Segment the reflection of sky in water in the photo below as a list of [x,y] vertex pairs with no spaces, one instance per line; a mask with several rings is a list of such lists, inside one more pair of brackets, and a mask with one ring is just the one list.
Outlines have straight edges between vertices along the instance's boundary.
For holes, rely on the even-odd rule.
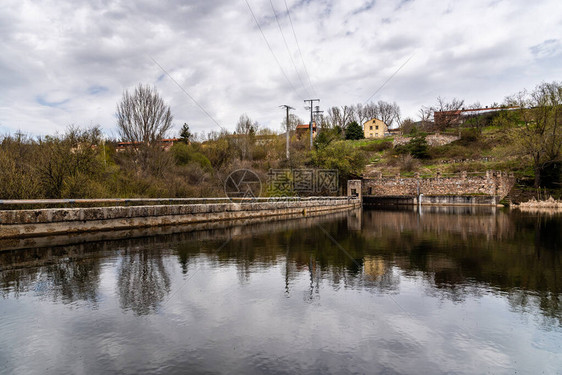
[[[234,243],[221,254],[212,253],[221,241],[193,243],[184,269],[180,263],[175,245],[155,242],[129,249],[118,247],[111,255],[94,259],[78,260],[80,267],[70,267],[74,261],[64,259],[65,267],[43,266],[18,297],[5,289],[0,301],[0,373],[110,373],[114,372],[145,373],[225,372],[230,373],[335,373],[348,372],[371,373],[556,373],[562,366],[562,328],[557,320],[541,313],[537,296],[532,292],[525,295],[526,303],[515,302],[517,288],[509,293],[494,285],[469,278],[451,289],[436,285],[431,278],[432,272],[400,268],[409,265],[401,255],[393,258],[382,252],[361,257],[363,276],[351,267],[341,269],[334,258],[323,263],[319,260],[333,255],[327,243],[322,243],[313,260],[297,243],[312,245],[308,228],[289,249],[289,265],[285,261],[286,247],[279,244],[278,252],[267,248],[264,235]],[[136,274],[127,280],[146,284],[142,293],[129,294],[135,301],[123,303],[123,288],[135,287],[119,281],[124,275],[123,267],[131,258],[133,266],[125,271]],[[451,269],[456,263],[435,249],[426,263],[437,269]],[[72,278],[72,287],[57,279],[56,274]],[[256,250],[266,256],[253,258],[249,251]],[[168,284],[166,292],[150,288]],[[354,241],[345,238],[341,241],[349,246]],[[419,264],[419,259],[410,257],[409,262]]]

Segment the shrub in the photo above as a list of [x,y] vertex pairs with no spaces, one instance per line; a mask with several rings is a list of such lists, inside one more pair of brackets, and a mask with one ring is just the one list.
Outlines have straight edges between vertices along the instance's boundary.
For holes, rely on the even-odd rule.
[[177,165],[186,165],[191,163],[195,163],[205,170],[211,172],[213,169],[210,160],[206,156],[201,153],[194,150],[194,148],[184,143],[177,143],[172,147],[171,151]]
[[456,142],[464,145],[468,145],[470,144],[478,141],[480,137],[480,131],[476,128],[466,128],[468,129],[463,129],[461,132],[461,137],[460,141]]
[[407,172],[411,172],[416,171],[420,164],[420,162],[408,154],[409,155],[404,155],[400,157],[398,165],[400,169],[400,171]]
[[362,146],[359,148],[363,151],[381,152],[392,148],[392,141],[386,141],[386,140],[382,142],[372,142]]

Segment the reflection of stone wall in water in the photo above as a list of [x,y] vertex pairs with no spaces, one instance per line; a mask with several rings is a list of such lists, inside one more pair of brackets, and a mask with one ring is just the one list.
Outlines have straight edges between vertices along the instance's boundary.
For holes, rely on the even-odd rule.
[[515,182],[513,175],[509,175],[504,172],[497,172],[487,171],[485,176],[468,176],[466,172],[462,172],[458,176],[452,177],[442,177],[438,174],[433,178],[422,178],[418,175],[412,178],[400,177],[383,177],[380,173],[373,178],[363,180],[363,184],[362,191],[363,195],[382,196],[418,196],[419,194],[430,195],[484,195],[499,196],[501,200],[509,193]]
[[362,216],[363,210],[361,209],[356,209],[347,212],[347,229],[351,231],[360,231],[361,229]]
[[382,236],[388,233],[415,232],[444,233],[459,234],[463,240],[475,235],[482,235],[489,239],[500,239],[513,238],[516,228],[512,220],[508,214],[494,208],[474,207],[427,207],[422,209],[422,214],[418,215],[414,210],[389,211],[365,210],[363,214],[363,221],[362,226],[365,236]]

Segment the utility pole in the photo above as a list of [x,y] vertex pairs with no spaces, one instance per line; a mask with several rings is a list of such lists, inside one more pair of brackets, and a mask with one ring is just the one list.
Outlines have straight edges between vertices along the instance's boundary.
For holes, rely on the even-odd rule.
[[306,102],[310,102],[310,107],[305,107],[306,109],[310,109],[310,122],[309,126],[310,138],[310,148],[312,151],[313,143],[313,111],[314,103],[315,101],[319,102],[321,100],[319,99],[308,99],[303,101],[306,103]]
[[315,106],[315,109],[313,113],[314,115],[314,119],[316,123],[317,129],[318,132],[319,121],[318,120],[320,116],[323,112],[324,111],[319,110],[319,106]]
[[289,143],[290,137],[289,132],[290,134],[289,125],[289,112],[290,110],[294,110],[294,108],[287,105],[281,105],[280,108],[285,108],[286,110],[286,157],[288,161],[289,159],[289,152],[290,154],[289,147]]

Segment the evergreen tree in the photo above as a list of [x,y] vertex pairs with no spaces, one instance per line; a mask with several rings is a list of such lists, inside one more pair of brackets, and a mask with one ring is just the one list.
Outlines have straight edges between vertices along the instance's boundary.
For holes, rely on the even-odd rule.
[[411,140],[407,146],[412,156],[419,159],[425,159],[429,158],[428,148],[428,144],[424,135],[418,135]]
[[348,140],[355,140],[362,139],[364,138],[363,134],[363,130],[361,126],[355,121],[352,121],[347,127],[345,133],[345,138]]
[[183,142],[187,144],[189,144],[191,140],[192,136],[192,133],[190,132],[189,127],[187,123],[184,123],[181,129],[180,133],[180,137]]

